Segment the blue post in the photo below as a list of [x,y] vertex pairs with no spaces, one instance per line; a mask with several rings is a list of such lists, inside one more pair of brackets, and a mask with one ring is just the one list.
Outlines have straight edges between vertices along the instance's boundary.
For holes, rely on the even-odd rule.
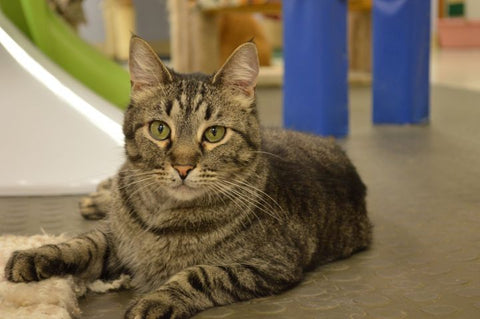
[[347,36],[347,0],[288,0],[283,2],[284,36],[284,60],[285,64],[284,77],[284,127],[314,133],[321,135],[341,137],[348,134],[348,86],[347,79],[348,73]]
[[374,0],[373,19],[373,122],[377,124],[403,124],[428,122],[429,112],[429,68],[430,34],[430,0]]

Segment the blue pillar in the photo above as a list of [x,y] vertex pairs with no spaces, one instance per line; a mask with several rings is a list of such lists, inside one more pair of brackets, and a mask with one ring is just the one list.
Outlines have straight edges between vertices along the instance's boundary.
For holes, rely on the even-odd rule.
[[285,127],[326,136],[334,136],[341,137],[348,134],[348,86],[347,79],[348,73],[347,36],[347,0],[289,0],[283,1],[284,41],[284,109],[283,114]]
[[429,65],[430,43],[430,8],[431,0],[374,0],[373,18],[373,121],[377,124],[402,124],[427,122],[429,115]]

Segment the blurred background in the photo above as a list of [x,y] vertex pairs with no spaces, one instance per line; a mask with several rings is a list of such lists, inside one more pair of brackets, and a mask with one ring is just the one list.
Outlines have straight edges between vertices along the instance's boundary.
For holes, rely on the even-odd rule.
[[[254,37],[260,48],[262,70],[260,84],[282,85],[282,18],[280,1],[214,1],[210,0],[184,1],[173,2],[168,11],[168,0],[136,1],[84,0],[82,4],[84,18],[77,28],[80,36],[106,54],[120,61],[126,61],[128,54],[128,40],[132,31],[148,40],[154,47],[159,55],[166,60],[179,59],[177,68],[186,71],[210,71],[218,66],[236,46]],[[473,75],[478,73],[478,69],[471,69],[478,65],[480,46],[480,1],[472,0],[431,0],[432,38],[432,82],[452,85],[480,88],[479,80]],[[372,12],[372,0],[350,0],[349,4],[348,21],[348,43],[351,84],[368,84],[371,78]],[[172,47],[185,40],[184,36],[193,39],[204,39],[210,51],[194,53],[209,56],[208,60],[189,64],[183,60],[192,57],[184,57],[194,52],[183,52]],[[181,15],[190,10],[189,6],[198,6],[209,19],[214,20],[213,26],[207,26],[203,29],[192,28],[193,20],[183,21]]]

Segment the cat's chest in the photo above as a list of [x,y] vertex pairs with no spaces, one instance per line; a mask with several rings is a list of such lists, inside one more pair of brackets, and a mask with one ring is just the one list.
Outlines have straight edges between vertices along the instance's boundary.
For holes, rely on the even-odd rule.
[[192,259],[202,251],[204,247],[197,238],[189,235],[157,235],[149,232],[142,231],[140,232],[131,232],[131,236],[119,238],[120,245],[119,249],[123,250],[125,255],[131,254],[136,255],[137,259],[148,259],[160,262],[165,262],[175,260],[187,260]]
[[196,236],[183,233],[177,234],[160,235],[133,222],[129,223],[120,223],[113,223],[114,239],[119,260],[133,273],[136,281],[140,284],[148,284],[154,286],[158,286],[172,275],[190,266],[204,262],[208,257],[206,241]]

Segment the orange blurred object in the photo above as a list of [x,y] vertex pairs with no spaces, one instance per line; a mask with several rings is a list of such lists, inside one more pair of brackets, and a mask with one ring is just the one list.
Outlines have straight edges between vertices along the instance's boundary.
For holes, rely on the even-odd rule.
[[441,47],[472,48],[476,48],[480,47],[480,21],[466,20],[462,18],[446,18],[438,20],[438,32],[440,45]]

